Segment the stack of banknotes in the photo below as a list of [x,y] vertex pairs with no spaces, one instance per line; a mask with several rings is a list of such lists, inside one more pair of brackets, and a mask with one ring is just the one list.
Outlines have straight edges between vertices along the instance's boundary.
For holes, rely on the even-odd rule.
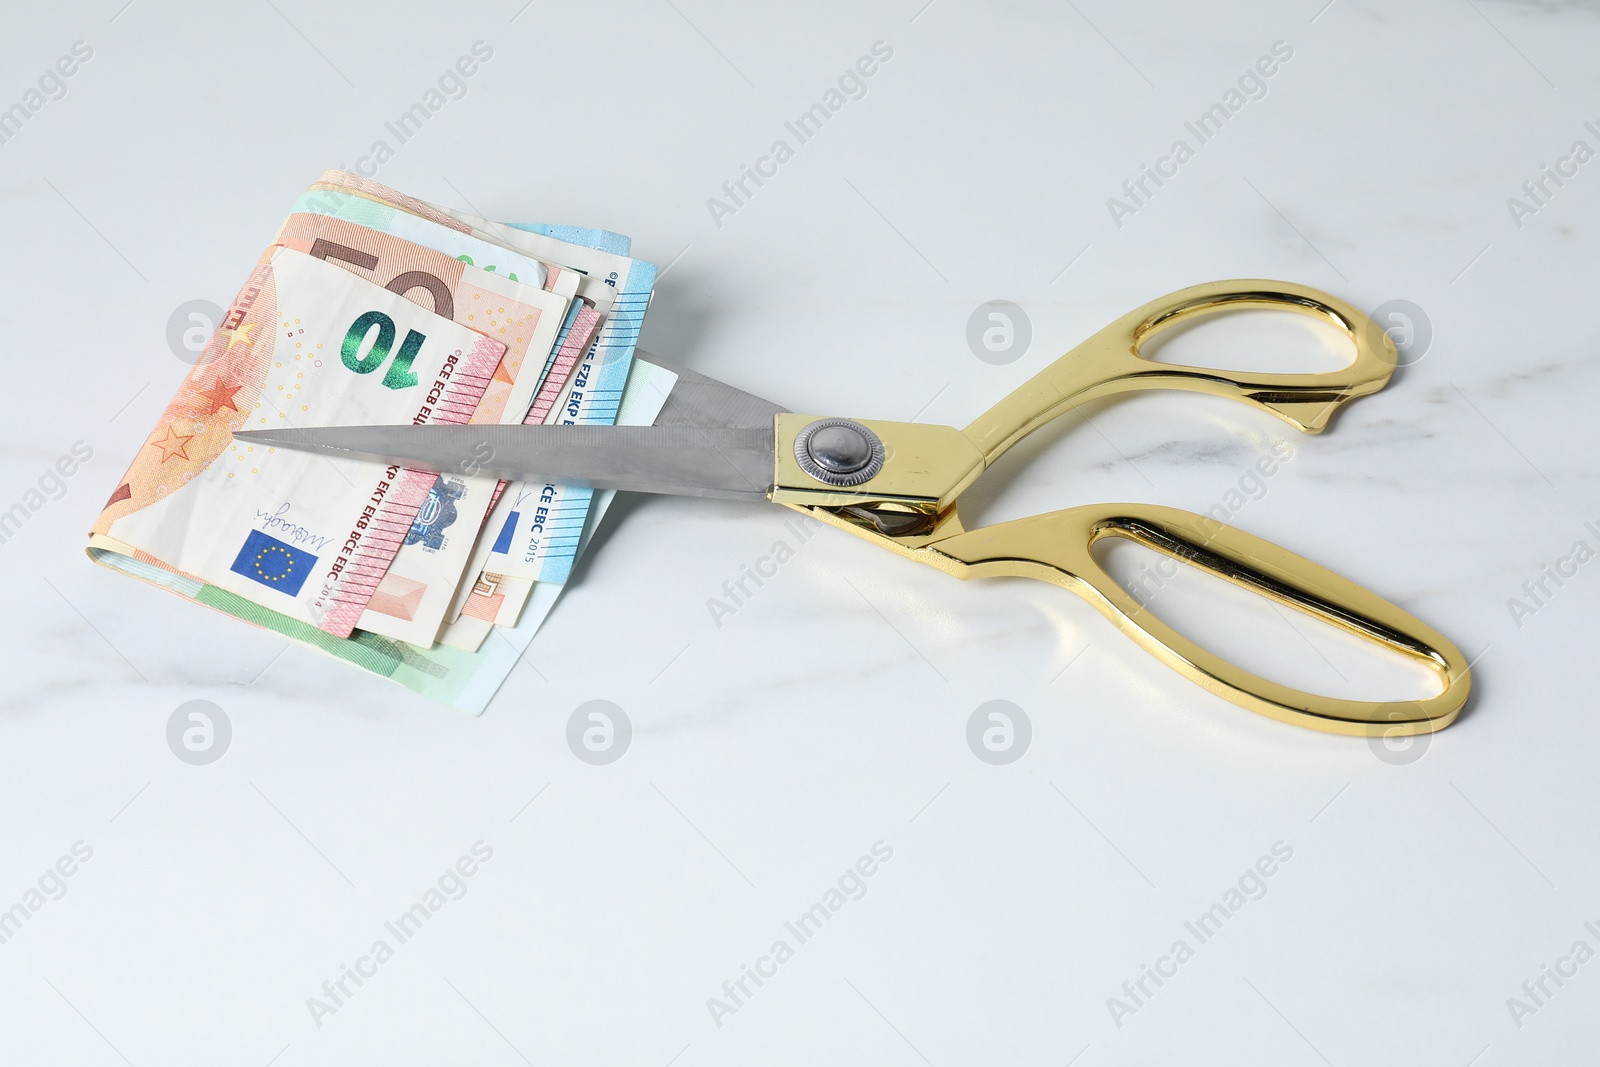
[[90,533],[90,558],[242,620],[267,628],[467,711],[480,712],[511,670],[556,599],[609,495],[555,483],[505,482],[468,471],[442,474],[234,442],[234,430],[300,426],[463,423],[649,424],[674,384],[671,373],[633,358],[657,268],[630,256],[630,239],[607,231],[537,224],[499,224],[425,203],[353,174],[331,170],[299,197],[113,493]]

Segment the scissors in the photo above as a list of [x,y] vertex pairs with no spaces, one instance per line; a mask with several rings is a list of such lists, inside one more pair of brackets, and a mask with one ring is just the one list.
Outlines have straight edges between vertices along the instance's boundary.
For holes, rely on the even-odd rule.
[[[1139,503],[1087,504],[968,531],[958,515],[957,497],[1007,450],[1048,422],[1093,400],[1140,389],[1182,389],[1235,399],[1263,408],[1307,433],[1320,433],[1340,406],[1385,387],[1397,363],[1396,349],[1387,333],[1350,305],[1317,289],[1280,281],[1249,279],[1205,283],[1180,290],[1131,311],[1060,357],[963,429],[926,424],[799,414],[665,360],[643,356],[680,376],[659,416],[651,426],[346,426],[239,432],[254,443],[430,469],[633,491],[771,501],[958,577],[1021,576],[1041,579],[1075,592],[1155,657],[1202,687],[1250,710],[1290,724],[1347,735],[1389,738],[1438,731],[1455,721],[1470,691],[1470,667],[1454,644],[1418,618],[1349,580],[1261,538],[1182,509]],[[1126,539],[1324,621],[1427,667],[1443,687],[1437,695],[1414,701],[1367,702],[1313,694],[1268,680],[1215,655],[1156,618],[1093,559],[1092,546],[1109,536]],[[1355,361],[1341,370],[1316,373],[1243,373],[1157,362],[1141,355],[1142,346],[1181,323],[1240,308],[1291,311],[1332,324],[1355,344]]]

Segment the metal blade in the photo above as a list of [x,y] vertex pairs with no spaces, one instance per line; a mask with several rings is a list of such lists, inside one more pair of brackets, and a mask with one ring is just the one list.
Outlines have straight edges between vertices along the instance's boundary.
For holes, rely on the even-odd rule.
[[774,473],[774,433],[770,415],[764,427],[497,425],[345,426],[239,432],[233,436],[253,443],[320,453],[327,456],[375,460],[407,467],[466,475],[478,475],[664,494],[762,500],[771,487]]
[[703,427],[771,427],[774,417],[787,409],[699,373],[690,368],[639,349],[635,356],[677,374],[677,380],[655,422],[657,426],[681,425]]

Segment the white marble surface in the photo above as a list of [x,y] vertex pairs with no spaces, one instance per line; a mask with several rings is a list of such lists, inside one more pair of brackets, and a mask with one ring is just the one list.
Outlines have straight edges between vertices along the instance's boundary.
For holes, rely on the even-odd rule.
[[[1506,603],[1597,524],[1594,297],[1600,161],[1589,162],[1518,227],[1506,202],[1600,121],[1600,13],[1580,2],[1257,3],[831,2],[774,9],[712,0],[355,7],[286,0],[245,9],[157,0],[13,11],[3,45],[6,105],[80,39],[94,55],[0,151],[7,413],[0,434],[0,507],[9,507],[79,440],[94,457],[0,549],[6,679],[0,703],[0,908],[10,907],[81,840],[94,854],[0,949],[0,1060],[18,1064],[675,1063],[1480,1064],[1583,1062],[1600,1042],[1600,961],[1534,999],[1522,989],[1600,928],[1594,655],[1600,563],[1588,563],[1519,628]],[[1433,339],[1424,356],[1314,439],[1237,404],[1151,394],[1054,428],[975,492],[973,518],[992,521],[1082,502],[1131,498],[1205,510],[1280,440],[1294,453],[1234,521],[1367,584],[1436,624],[1477,660],[1474,703],[1457,726],[1386,761],[1364,742],[1294,729],[1236,710],[1157,665],[1074,597],[1027,581],[963,585],[831,531],[814,537],[720,629],[705,602],[786,533],[777,509],[663,499],[621,499],[575,584],[483,718],[470,718],[87,563],[82,535],[181,376],[164,324],[182,301],[230,297],[294,194],[324,167],[355,162],[478,39],[494,58],[377,173],[386,184],[493,215],[613,227],[664,266],[645,345],[797,409],[960,423],[1128,307],[1192,282],[1237,275],[1295,278],[1371,309],[1395,299],[1425,308]],[[881,39],[893,59],[720,228],[705,203]],[[1293,57],[1119,229],[1105,203],[1281,39]],[[494,857],[320,1027],[307,1004],[480,839]],[[1371,688],[1341,646],[1319,655],[1269,619],[1257,631],[1201,623],[1306,685]],[[1324,358],[1312,336],[1240,321],[1177,343],[1271,365]],[[624,707],[636,732],[624,758],[604,768],[580,763],[563,738],[573,708],[599,697]],[[1032,347],[1009,367],[979,362],[963,337],[969,313],[994,297],[1016,301],[1032,319]],[[224,707],[234,738],[220,762],[190,767],[167,750],[167,717],[192,698]],[[981,763],[964,740],[968,716],[992,698],[1026,709],[1032,746],[1009,767]],[[881,840],[894,856],[804,945],[784,929]],[[1293,854],[1206,944],[1185,929],[1279,841]],[[706,1003],[782,937],[796,952],[719,1027]],[[1107,1005],[1182,938],[1196,951],[1129,1016]],[[1210,618],[1177,589],[1170,610]]]

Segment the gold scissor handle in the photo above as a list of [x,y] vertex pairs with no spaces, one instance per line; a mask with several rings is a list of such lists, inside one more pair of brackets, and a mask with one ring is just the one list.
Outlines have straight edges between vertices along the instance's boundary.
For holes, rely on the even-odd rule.
[[[1130,390],[1157,388],[1187,389],[1241,400],[1260,406],[1307,432],[1321,432],[1340,405],[1383,388],[1394,371],[1397,355],[1389,335],[1353,306],[1311,287],[1281,281],[1245,279],[1205,283],[1176,291],[1126,314],[1065,354],[974,421],[964,432],[990,462],[1034,429],[1089,400]],[[1172,326],[1219,312],[1239,309],[1269,309],[1299,312],[1332,324],[1347,335],[1357,349],[1353,363],[1339,370],[1316,373],[1255,373],[1191,367],[1155,361],[1140,356],[1141,347]]]
[[[957,514],[958,495],[1010,446],[1048,421],[1091,399],[1137,389],[1178,388],[1238,399],[1264,408],[1307,432],[1321,432],[1340,405],[1384,387],[1398,358],[1388,335],[1352,306],[1317,289],[1280,281],[1238,280],[1197,285],[1168,295],[1129,313],[1065,354],[959,433],[944,427],[867,421],[860,424],[881,438],[891,458],[879,473],[853,488],[839,489],[811,480],[792,457],[798,435],[815,417],[780,414],[775,423],[778,443],[772,499],[960,577],[1007,575],[1041,578],[1077,592],[1156,657],[1214,693],[1267,716],[1323,731],[1372,736],[1417,734],[1442,729],[1457,717],[1471,688],[1468,665],[1455,646],[1425,623],[1364,588],[1276,545],[1193,513],[1154,505],[1116,504],[1080,507],[965,532]],[[1101,538],[1123,536],[1425,664],[1440,679],[1441,693],[1420,701],[1368,702],[1315,695],[1270,681],[1209,652],[1152,615],[1093,559],[1092,547]],[[1340,370],[1319,373],[1251,373],[1176,365],[1145,359],[1139,349],[1167,328],[1209,314],[1245,307],[1289,310],[1313,316],[1342,330],[1355,346],[1355,360]]]
[[[1246,708],[1282,721],[1334,733],[1371,736],[1401,736],[1442,730],[1457,718],[1471,688],[1469,665],[1448,639],[1411,614],[1351,581],[1270,542],[1193,513],[1174,508],[1140,504],[1094,504],[1012,521],[939,540],[924,550],[951,558],[960,577],[1021,576],[1046,580],[1076,592],[1153,655],[1208,690]],[[1438,695],[1417,701],[1365,702],[1317,695],[1272,682],[1207,651],[1150,613],[1092,558],[1092,545],[1105,537],[1123,537],[1418,661],[1433,671],[1443,687]]]

